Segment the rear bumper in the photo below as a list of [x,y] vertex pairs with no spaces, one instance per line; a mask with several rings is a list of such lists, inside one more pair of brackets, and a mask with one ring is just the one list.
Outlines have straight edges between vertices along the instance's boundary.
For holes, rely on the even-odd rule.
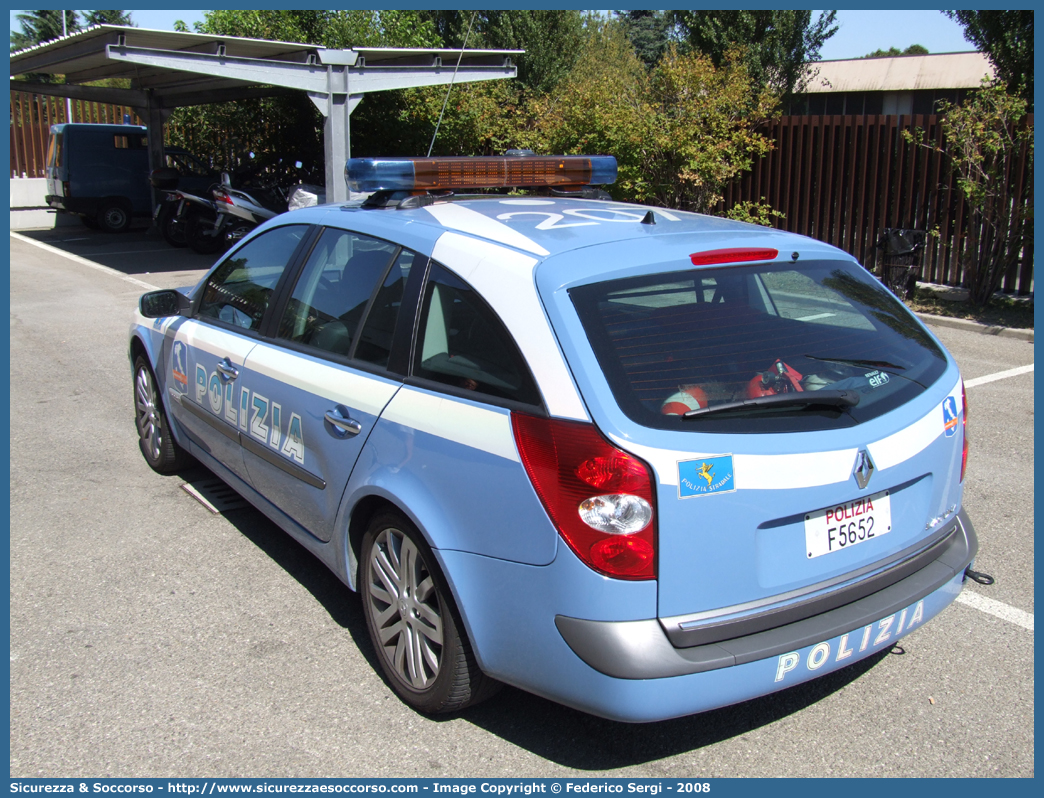
[[51,207],[62,211],[89,216],[96,216],[100,201],[96,198],[81,198],[67,197],[55,195],[47,195],[45,198],[46,203]]
[[589,569],[563,544],[551,564],[535,566],[448,549],[433,550],[450,584],[480,667],[493,678],[591,714],[625,722],[648,722],[689,715],[743,702],[814,679],[891,648],[900,638],[924,625],[951,604],[961,591],[965,570],[977,551],[975,533],[963,512],[955,525],[960,530],[934,560],[893,584],[849,604],[769,630],[687,649],[673,646],[657,615],[657,587],[655,581],[633,582],[606,578]]
[[[674,644],[660,619],[617,622],[586,620],[559,615],[554,619],[559,632],[572,651],[585,663],[598,672],[617,679],[646,680],[697,674],[797,653],[803,648],[822,645],[838,637],[837,655],[848,647],[849,639],[858,644],[844,658],[853,661],[872,652],[873,647],[862,640],[865,628],[873,639],[886,632],[891,640],[911,627],[919,602],[955,581],[958,587],[964,571],[975,558],[978,546],[974,528],[962,509],[953,523],[952,532],[901,570],[893,569],[891,582],[866,596],[857,591],[846,594],[855,599],[836,607],[843,590],[823,599],[818,612],[814,604],[805,608],[805,617],[792,621],[785,610],[776,614],[775,624],[767,614],[714,625],[713,642],[677,648]],[[887,629],[872,632],[873,627],[889,617],[893,618]],[[785,667],[783,677],[791,671]]]

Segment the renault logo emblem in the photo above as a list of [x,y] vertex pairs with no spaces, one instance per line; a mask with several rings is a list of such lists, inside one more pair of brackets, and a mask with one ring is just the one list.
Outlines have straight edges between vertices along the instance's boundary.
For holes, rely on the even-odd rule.
[[860,489],[865,489],[875,469],[875,467],[867,450],[860,450],[855,461],[854,474],[858,485]]

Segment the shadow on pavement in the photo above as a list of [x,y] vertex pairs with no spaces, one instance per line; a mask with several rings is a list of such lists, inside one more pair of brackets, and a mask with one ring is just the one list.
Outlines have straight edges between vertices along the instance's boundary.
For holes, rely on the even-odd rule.
[[460,717],[508,742],[565,767],[591,771],[611,770],[661,759],[696,750],[749,732],[779,720],[814,704],[850,683],[872,668],[886,656],[888,652],[881,652],[841,670],[768,696],[692,716],[649,724],[628,724],[598,718],[513,688],[507,688],[493,699],[462,713]]
[[[651,724],[629,724],[597,718],[509,686],[486,702],[458,714],[429,718],[437,722],[464,720],[519,747],[565,767],[593,771],[610,770],[651,761],[702,748],[765,726],[813,705],[860,677],[888,655],[887,651],[869,657],[846,668],[771,695],[697,715]],[[350,635],[367,662],[387,684],[369,638],[359,599],[320,561],[257,510],[252,508],[227,512],[226,519],[300,583]]]
[[220,255],[199,255],[187,247],[176,248],[167,243],[157,231],[152,231],[146,222],[138,222],[130,231],[119,234],[110,234],[80,226],[62,226],[51,229],[15,230],[18,234],[131,276],[140,277],[147,274],[198,271],[209,269]]

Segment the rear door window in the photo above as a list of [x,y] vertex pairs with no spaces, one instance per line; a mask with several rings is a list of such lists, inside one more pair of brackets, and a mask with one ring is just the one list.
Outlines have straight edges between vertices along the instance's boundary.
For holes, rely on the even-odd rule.
[[[632,419],[646,426],[709,432],[765,432],[828,429],[866,421],[909,401],[942,375],[946,356],[910,313],[870,275],[853,263],[827,261],[800,265],[761,265],[673,272],[586,285],[568,292],[620,408]],[[859,403],[853,407],[800,404],[750,407],[684,418],[683,413],[781,393],[810,394],[820,390],[856,392]]]

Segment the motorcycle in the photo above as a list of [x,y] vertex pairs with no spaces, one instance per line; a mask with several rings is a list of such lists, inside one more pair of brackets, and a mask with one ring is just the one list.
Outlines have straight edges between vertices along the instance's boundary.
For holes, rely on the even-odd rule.
[[223,175],[222,185],[214,189],[213,196],[219,211],[227,217],[223,228],[218,231],[227,244],[235,243],[255,227],[267,220],[288,210],[286,191],[277,184],[256,187],[249,190],[233,188]]
[[182,247],[191,245],[190,230],[196,235],[195,231],[200,223],[216,218],[216,206],[214,201],[180,190],[167,193],[157,217],[157,223],[164,238],[171,246]]
[[[186,224],[189,217],[195,214],[214,215],[214,207],[212,201],[179,187],[181,181],[178,171],[171,167],[162,167],[151,171],[149,178],[151,185],[157,190],[160,200],[154,212],[156,224],[165,240],[174,247],[183,247],[187,245],[186,232]],[[195,178],[192,182],[201,187],[199,179]],[[189,186],[194,192],[199,190],[195,187]]]
[[[227,175],[222,174],[222,185],[212,191],[219,213],[225,214],[226,220],[221,232],[227,244],[234,244],[255,227],[275,216],[295,209],[325,203],[325,188],[314,183],[298,181],[289,188],[285,186],[285,174],[282,181],[277,179],[267,184],[262,183],[252,187],[234,187]],[[294,171],[302,172],[303,165],[300,160],[294,163]]]

